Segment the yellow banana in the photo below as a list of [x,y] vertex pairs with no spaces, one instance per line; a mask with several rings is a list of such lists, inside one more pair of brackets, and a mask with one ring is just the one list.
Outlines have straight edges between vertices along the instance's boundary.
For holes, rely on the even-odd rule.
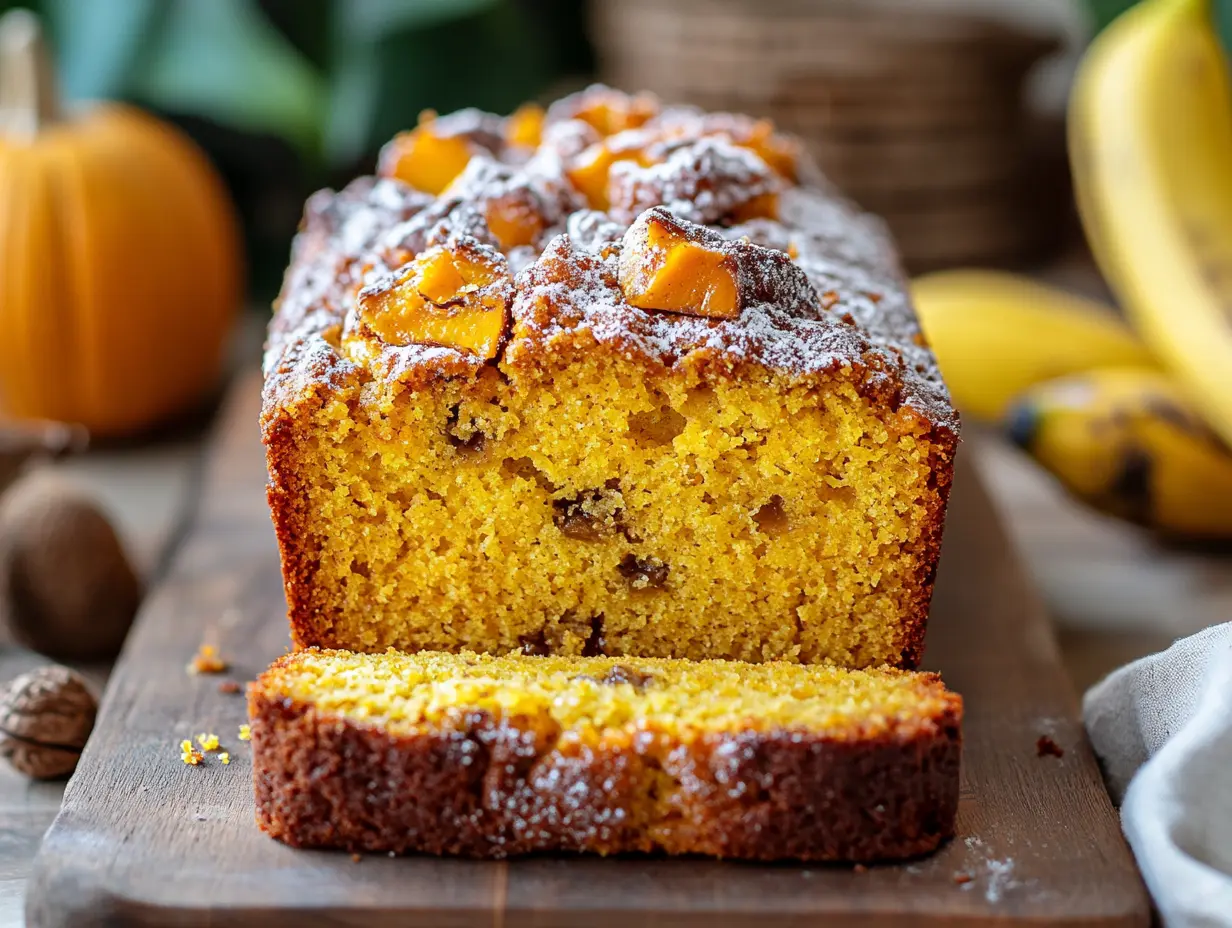
[[940,367],[958,408],[978,418],[998,420],[1012,400],[1031,385],[1061,376],[1103,366],[1155,367],[1156,362],[1127,326],[1106,306],[1010,273],[976,270],[934,272],[914,280],[911,289],[924,332],[938,357]]
[[1092,45],[1079,72],[1070,106],[1070,151],[1080,212],[1097,261],[1145,342],[1191,394],[1200,411],[1225,442],[1232,444],[1232,94],[1226,61],[1214,31],[1209,0],[1143,0],[1108,27]]
[[1183,388],[1166,374],[1138,369],[1103,369],[1052,381],[1032,387],[1012,408],[1006,421],[1010,437],[1057,477],[1071,492],[1098,509],[1180,537],[1212,539],[1232,538],[1232,453],[1208,427]]

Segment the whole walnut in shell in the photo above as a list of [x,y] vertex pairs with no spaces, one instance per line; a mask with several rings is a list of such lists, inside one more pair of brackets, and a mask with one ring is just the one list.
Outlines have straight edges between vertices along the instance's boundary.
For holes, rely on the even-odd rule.
[[122,645],[141,599],[141,585],[110,522],[87,495],[70,483],[49,473],[33,473],[17,481],[0,498],[0,619],[17,642],[58,659],[88,661],[113,657]]
[[67,668],[52,664],[13,679],[0,697],[0,755],[19,771],[36,779],[49,779],[72,773],[95,723],[97,703],[80,676]]

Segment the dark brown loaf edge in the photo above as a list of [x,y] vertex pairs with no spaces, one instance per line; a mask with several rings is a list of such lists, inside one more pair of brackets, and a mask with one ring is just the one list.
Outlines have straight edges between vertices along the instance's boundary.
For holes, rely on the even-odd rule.
[[959,791],[961,699],[955,695],[944,714],[921,722],[903,735],[841,741],[790,731],[708,734],[690,745],[644,732],[621,743],[593,747],[558,744],[556,733],[475,713],[461,727],[398,736],[375,726],[320,715],[313,707],[260,691],[258,683],[249,693],[257,823],[268,834],[292,846],[496,858],[540,852],[660,852],[742,859],[867,862],[907,858],[931,852],[953,834]]

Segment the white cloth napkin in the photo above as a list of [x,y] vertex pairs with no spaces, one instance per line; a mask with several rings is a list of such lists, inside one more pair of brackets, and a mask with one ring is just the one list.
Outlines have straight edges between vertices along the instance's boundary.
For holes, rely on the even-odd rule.
[[1084,702],[1085,722],[1091,741],[1101,760],[1113,799],[1120,801],[1123,828],[1167,928],[1227,928],[1232,925],[1232,626],[1229,622],[1180,641],[1162,653],[1143,658],[1117,671],[1087,692]]

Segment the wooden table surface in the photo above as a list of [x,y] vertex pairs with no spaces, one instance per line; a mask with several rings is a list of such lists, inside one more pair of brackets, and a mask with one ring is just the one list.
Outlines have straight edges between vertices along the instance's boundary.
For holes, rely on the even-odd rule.
[[[1052,611],[1069,672],[1079,690],[1087,687],[1113,668],[1232,615],[1232,553],[1164,548],[1143,531],[1089,512],[1068,500],[1046,476],[993,434],[968,427],[965,449],[982,471],[1029,570]],[[137,449],[96,451],[55,465],[93,491],[112,515],[134,559],[148,579],[156,576],[191,515],[199,483],[202,430]],[[0,927],[21,924],[24,886],[39,840],[59,808],[64,783],[33,783],[0,764]],[[37,655],[9,648],[0,652],[0,683],[45,661]],[[108,667],[81,668],[101,688]]]
[[[923,860],[856,873],[849,867],[739,866],[700,859],[664,860],[553,857],[500,863],[363,855],[362,868],[347,854],[314,854],[284,847],[253,828],[249,750],[233,741],[230,767],[186,768],[173,746],[196,731],[235,732],[244,719],[244,700],[219,692],[216,680],[187,675],[183,664],[204,639],[231,659],[234,679],[248,679],[284,650],[289,642],[276,551],[264,505],[265,458],[254,427],[259,399],[255,376],[237,382],[210,446],[197,517],[112,671],[110,697],[27,882],[28,912],[42,926],[70,926],[91,918],[105,924],[264,925],[294,921],[307,925],[618,925],[656,923],[703,926],[839,924],[920,926],[1034,924],[1137,926],[1147,924],[1146,897],[1085,737],[1046,614],[1024,575],[969,458],[957,465],[924,660],[964,697],[963,764],[955,840]],[[1035,743],[1045,733],[1065,751],[1062,759],[1039,758]]]

